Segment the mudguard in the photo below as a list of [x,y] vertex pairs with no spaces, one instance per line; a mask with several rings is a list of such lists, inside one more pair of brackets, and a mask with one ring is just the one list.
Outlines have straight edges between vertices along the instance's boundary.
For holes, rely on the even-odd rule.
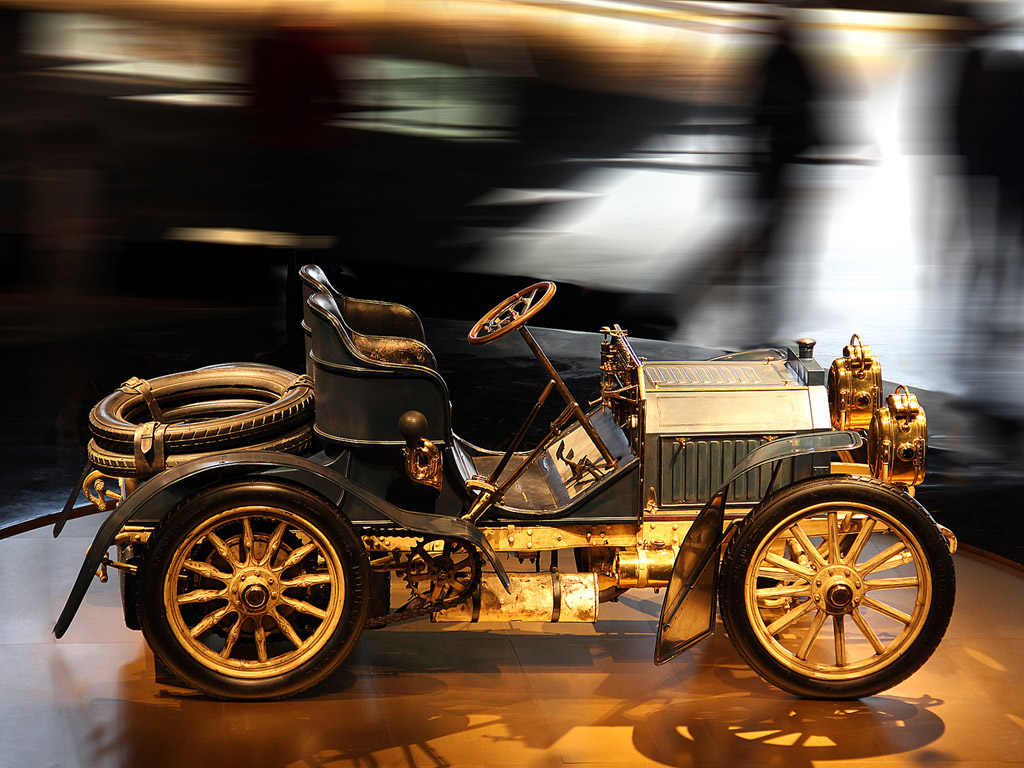
[[[851,450],[862,445],[863,439],[859,433],[847,431],[831,431],[783,438],[764,444],[749,453],[738,464],[701,510],[679,549],[662,608],[655,647],[655,664],[664,664],[712,633],[716,614],[718,575],[721,545],[724,539],[725,502],[730,485],[748,471],[764,464],[791,457],[815,453]],[[766,495],[773,490],[770,483]]]
[[147,520],[162,517],[184,499],[211,485],[244,477],[281,479],[307,488],[339,507],[346,492],[350,493],[396,524],[413,532],[464,540],[479,548],[494,568],[503,585],[508,589],[510,585],[508,576],[489,543],[478,528],[465,520],[401,509],[393,505],[326,465],[309,458],[274,452],[250,451],[201,459],[166,471],[145,483],[111,513],[100,527],[88,551],[75,583],[54,628],[56,638],[62,637],[71,623],[104,556],[122,527],[143,511]]

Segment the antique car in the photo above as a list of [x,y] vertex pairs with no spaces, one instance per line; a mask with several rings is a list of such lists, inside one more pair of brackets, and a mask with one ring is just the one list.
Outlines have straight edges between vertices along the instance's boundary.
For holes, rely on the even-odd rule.
[[[827,373],[813,358],[813,340],[697,361],[649,361],[638,356],[625,330],[611,325],[600,338],[600,397],[581,407],[527,326],[556,293],[551,282],[533,284],[497,305],[473,326],[467,339],[478,346],[518,332],[544,370],[548,382],[506,451],[484,450],[454,434],[450,398],[415,312],[403,305],[350,298],[335,290],[320,267],[302,267],[307,370],[302,375],[270,366],[233,364],[127,383],[92,409],[92,439],[81,485],[94,507],[107,512],[55,628],[57,638],[65,633],[93,577],[119,568],[125,623],[143,633],[155,656],[158,676],[223,699],[263,699],[290,696],[324,679],[343,663],[365,630],[427,615],[434,621],[595,622],[601,605],[632,589],[665,590],[654,648],[654,663],[665,663],[714,631],[717,613],[740,656],[767,681],[798,696],[845,699],[871,695],[897,684],[924,664],[944,635],[955,602],[954,539],[913,497],[926,472],[927,424],[917,398],[902,387],[884,398],[880,362],[856,336]],[[524,449],[530,426],[552,393],[566,404],[541,440]],[[76,487],[54,531],[58,534],[79,495]]]

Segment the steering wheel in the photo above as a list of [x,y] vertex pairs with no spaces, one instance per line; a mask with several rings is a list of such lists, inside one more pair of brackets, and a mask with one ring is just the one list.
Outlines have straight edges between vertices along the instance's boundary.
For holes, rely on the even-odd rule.
[[474,325],[468,335],[468,341],[472,344],[487,344],[522,326],[548,304],[556,292],[555,284],[548,281],[542,281],[529,286],[503,301],[491,310]]

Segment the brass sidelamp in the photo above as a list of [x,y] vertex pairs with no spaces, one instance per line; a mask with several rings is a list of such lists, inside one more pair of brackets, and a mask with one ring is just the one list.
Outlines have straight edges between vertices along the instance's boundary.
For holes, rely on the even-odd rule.
[[828,394],[832,427],[839,430],[857,430],[867,428],[875,412],[882,404],[882,385],[881,364],[868,345],[863,344],[858,335],[854,334],[849,344],[843,349],[843,356],[834,360],[829,373],[828,384]]
[[867,442],[868,462],[873,476],[885,482],[910,486],[916,486],[923,481],[925,473],[927,438],[927,425],[924,410],[919,404],[916,396],[901,385],[887,398],[886,405],[876,411],[869,425]]

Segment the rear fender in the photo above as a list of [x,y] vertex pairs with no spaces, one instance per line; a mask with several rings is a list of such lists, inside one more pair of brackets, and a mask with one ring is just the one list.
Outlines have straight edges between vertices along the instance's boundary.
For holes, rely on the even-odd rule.
[[339,508],[346,493],[350,493],[401,527],[417,533],[455,538],[471,543],[482,551],[495,569],[503,584],[508,588],[508,576],[489,543],[475,526],[461,519],[399,509],[328,466],[310,459],[284,453],[251,451],[201,459],[166,471],[148,481],[133,493],[104,520],[91,544],[74,585],[54,629],[57,639],[63,636],[80,606],[96,571],[120,529],[135,517],[153,521],[164,517],[182,501],[207,487],[239,478],[280,479],[309,489]]
[[[745,456],[738,464],[701,510],[679,549],[662,608],[655,649],[655,663],[662,665],[712,633],[716,614],[718,578],[721,545],[724,539],[725,501],[730,485],[745,473],[763,464],[801,455],[855,449],[863,443],[863,438],[857,432],[831,431],[784,438],[763,444]],[[773,491],[770,483],[765,496]]]

